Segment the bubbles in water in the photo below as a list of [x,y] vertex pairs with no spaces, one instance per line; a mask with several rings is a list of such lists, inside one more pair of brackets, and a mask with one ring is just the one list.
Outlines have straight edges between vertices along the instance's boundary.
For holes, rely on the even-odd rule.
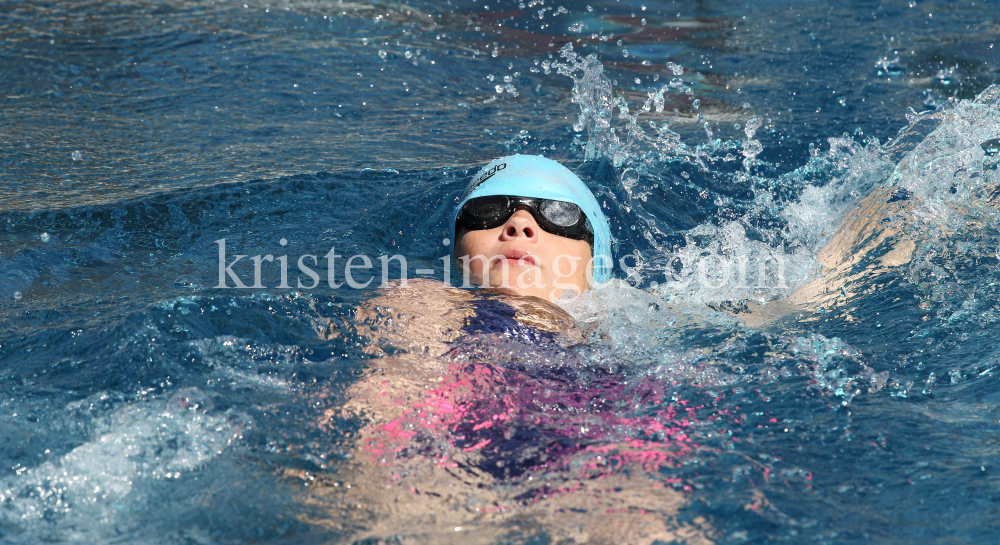
[[637,85],[641,84],[641,79],[639,78],[635,78],[634,81]]
[[629,55],[627,48],[622,50],[623,57],[627,58]]
[[[165,399],[158,399],[127,404],[109,414],[89,418],[95,431],[90,440],[59,456],[54,456],[17,474],[0,477],[0,489],[6,492],[7,497],[0,514],[0,527],[29,535],[48,535],[54,521],[83,533],[92,533],[85,542],[107,542],[99,535],[114,524],[124,505],[135,503],[159,481],[180,478],[182,474],[198,470],[230,447],[242,437],[242,430],[251,423],[245,415],[214,410],[211,398],[194,388],[186,388]],[[87,407],[102,405],[108,394],[101,393],[69,405],[63,419],[78,420],[88,413]],[[27,538],[24,542],[41,542]]]
[[981,147],[986,155],[987,156],[992,157],[1000,154],[1000,138],[995,138],[982,142]]
[[491,52],[491,56],[495,58],[498,57],[499,53],[496,49]]
[[50,234],[46,232],[44,232],[40,235],[40,239],[45,243],[49,242],[51,238]]
[[960,78],[956,73],[957,66],[940,70],[932,79],[933,83],[943,86],[957,86],[960,82]]
[[756,157],[763,149],[762,144],[754,138],[757,130],[763,122],[762,118],[758,116],[754,116],[747,121],[744,129],[747,139],[744,143],[742,153],[745,157],[743,164],[746,171],[750,172],[751,167],[756,163]]
[[413,57],[413,53],[410,51],[405,51],[404,56],[406,59],[410,59]]
[[362,44],[366,46],[369,45],[369,39],[367,38],[363,38],[362,40]]
[[80,151],[76,150],[72,152],[71,157],[73,161],[78,161],[82,160],[82,155]]
[[190,289],[193,291],[203,289],[202,285],[197,278],[189,275],[184,275],[177,278],[173,281],[173,287]]
[[384,59],[387,57],[387,53],[384,49],[380,49],[378,52],[378,56],[382,59]]
[[695,99],[692,104],[693,108],[697,110],[698,109],[700,108],[700,99]]
[[21,292],[17,291],[15,291],[13,295],[13,296],[15,300],[19,300],[22,299],[22,295]]

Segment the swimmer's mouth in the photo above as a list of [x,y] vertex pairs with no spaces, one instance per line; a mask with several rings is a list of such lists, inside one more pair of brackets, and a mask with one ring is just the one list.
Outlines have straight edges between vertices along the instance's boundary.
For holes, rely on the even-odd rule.
[[501,261],[506,262],[516,263],[520,262],[528,266],[538,266],[537,258],[525,249],[513,248],[504,251],[501,255],[496,257]]

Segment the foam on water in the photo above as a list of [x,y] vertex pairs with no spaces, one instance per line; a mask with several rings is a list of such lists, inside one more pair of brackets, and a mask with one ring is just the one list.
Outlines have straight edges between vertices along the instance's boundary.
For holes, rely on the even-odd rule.
[[974,100],[961,100],[936,112],[908,116],[911,124],[936,122],[938,126],[901,160],[889,180],[889,185],[906,189],[922,202],[915,209],[914,226],[925,232],[932,230],[948,232],[966,227],[968,221],[989,222],[995,219],[994,207],[995,189],[1000,182],[1000,172],[997,168],[997,159],[987,155],[981,144],[1000,137],[1000,87],[993,86],[983,92]]
[[181,478],[189,472],[197,470],[239,441],[251,421],[239,413],[213,411],[210,398],[194,387],[173,392],[169,397],[130,403],[107,412],[107,408],[114,405],[114,395],[101,393],[70,404],[55,418],[81,421],[92,430],[90,440],[59,456],[32,467],[19,465],[15,475],[0,480],[0,528],[5,536],[14,542],[33,543],[39,541],[95,542],[116,533],[120,527],[136,524],[135,515],[151,500],[145,496],[153,481]]

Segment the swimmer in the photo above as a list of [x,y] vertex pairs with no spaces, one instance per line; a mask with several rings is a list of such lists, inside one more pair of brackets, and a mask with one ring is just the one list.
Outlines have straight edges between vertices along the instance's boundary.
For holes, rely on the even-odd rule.
[[[372,340],[370,372],[351,386],[342,405],[328,412],[318,427],[346,418],[363,422],[350,456],[332,475],[322,478],[303,502],[328,509],[329,518],[308,518],[309,522],[348,531],[358,540],[406,536],[420,542],[493,543],[502,533],[545,526],[576,542],[606,543],[709,542],[705,520],[681,522],[675,518],[687,500],[682,492],[653,483],[643,475],[673,463],[688,447],[681,441],[644,442],[607,432],[605,441],[582,436],[589,430],[623,425],[617,407],[628,407],[637,387],[601,373],[599,381],[573,379],[583,368],[573,366],[571,347],[585,340],[575,321],[553,301],[580,294],[611,279],[610,227],[594,196],[580,178],[555,161],[538,156],[516,155],[493,160],[478,172],[456,205],[449,222],[455,258],[479,289],[470,291],[423,279],[409,280],[409,287],[383,289],[357,310],[358,333]],[[561,419],[554,413],[538,424],[539,408],[527,401],[542,385],[551,404],[571,403],[589,391],[608,409],[588,409],[583,417],[568,411]],[[623,461],[614,469],[570,470],[603,458]],[[548,492],[541,475],[549,482],[563,480],[567,492]],[[551,375],[541,368],[561,366],[570,373]],[[321,338],[338,336],[336,325],[330,324]],[[515,439],[519,433],[532,434],[531,442]],[[671,420],[664,414],[652,426]],[[389,355],[381,347],[398,349]]]

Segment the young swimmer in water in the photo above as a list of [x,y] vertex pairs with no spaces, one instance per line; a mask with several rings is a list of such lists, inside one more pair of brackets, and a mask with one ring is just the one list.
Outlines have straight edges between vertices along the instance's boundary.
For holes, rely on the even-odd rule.
[[[345,529],[355,525],[354,540],[402,538],[435,543],[492,543],[506,532],[529,532],[543,526],[548,534],[579,543],[708,542],[701,523],[672,520],[686,500],[683,493],[645,478],[689,451],[683,424],[672,425],[674,416],[655,408],[640,423],[628,412],[640,390],[661,398],[656,380],[645,385],[598,370],[595,376],[568,348],[585,340],[573,319],[554,302],[567,291],[580,293],[611,279],[610,228],[595,198],[579,177],[557,162],[542,157],[517,155],[493,160],[469,184],[450,218],[455,257],[482,290],[468,291],[425,280],[409,281],[410,287],[383,290],[356,312],[360,335],[370,338],[373,352],[383,357],[372,361],[368,373],[349,388],[344,405],[328,413],[320,427],[345,418],[364,422],[348,459],[305,499],[330,509],[330,519],[309,521]],[[621,426],[664,434],[662,440],[646,441],[622,435]],[[380,347],[391,346],[402,350],[387,356]],[[546,407],[576,407],[550,412]],[[337,336],[333,323],[326,335]],[[590,465],[604,459],[609,465]]]

